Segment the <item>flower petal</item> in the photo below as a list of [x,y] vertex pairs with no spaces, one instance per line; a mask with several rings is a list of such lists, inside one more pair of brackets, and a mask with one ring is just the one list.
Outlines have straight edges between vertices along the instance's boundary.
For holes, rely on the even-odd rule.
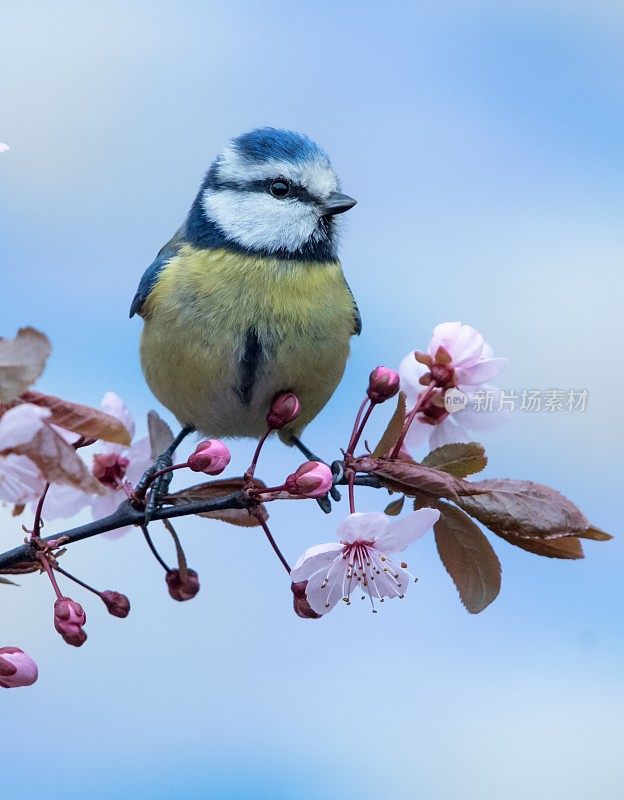
[[129,461],[126,473],[126,476],[133,486],[137,484],[145,471],[152,464],[151,447],[149,437],[143,437],[132,444],[125,454]]
[[301,581],[308,580],[313,573],[320,569],[326,569],[336,557],[337,553],[342,551],[342,545],[338,542],[331,542],[314,546],[306,550],[296,563],[290,574],[292,582],[297,583]]
[[465,325],[459,322],[452,322],[439,325],[434,328],[433,335],[428,348],[429,353],[434,356],[441,345],[451,354],[453,367],[469,366],[480,359],[485,342],[481,334],[469,325]]
[[[370,576],[367,589],[374,599],[401,597],[405,594],[410,583],[410,575],[406,570],[393,562],[386,561],[382,562],[376,560],[376,565],[380,572]],[[360,584],[357,588],[362,588]]]
[[40,472],[32,461],[26,456],[11,453],[6,456],[0,456],[0,501],[16,504],[22,504],[32,501],[36,503],[44,487],[44,482]]
[[338,539],[342,542],[348,543],[358,541],[368,541],[373,540],[378,536],[385,532],[389,524],[388,516],[381,512],[373,512],[363,513],[357,512],[350,515],[340,523],[337,533]]
[[416,360],[412,351],[402,361],[399,368],[400,382],[401,389],[406,395],[408,409],[413,407],[418,397],[424,389],[423,385],[419,383],[419,379],[428,372],[428,368]]
[[356,581],[349,581],[346,577],[348,566],[347,560],[338,553],[332,560],[328,566],[318,570],[309,577],[305,591],[306,597],[311,608],[318,614],[326,614],[334,607],[343,596],[348,596],[355,587]]
[[124,426],[128,431],[132,439],[135,433],[135,425],[133,416],[120,397],[116,393],[109,391],[104,396],[101,402],[101,410],[121,421]]
[[406,445],[409,449],[418,449],[428,441],[433,432],[434,426],[426,422],[422,422],[418,415],[417,415],[411,424],[407,432],[404,440]]
[[90,504],[92,500],[92,496],[74,487],[65,485],[52,484],[46,496],[43,512],[43,515],[46,520],[53,520],[59,518],[67,519],[74,516],[85,507]]
[[440,511],[430,508],[424,508],[413,512],[391,523],[384,534],[375,539],[375,549],[387,554],[402,551],[411,543],[424,535],[440,517]]
[[92,515],[94,520],[100,519],[113,513],[125,497],[125,493],[121,490],[108,490],[104,495],[96,497],[92,500],[91,505]]
[[36,406],[32,404],[24,403],[6,411],[0,419],[0,452],[18,447],[32,441],[35,436],[51,413],[49,409]]
[[429,441],[429,445],[432,450],[447,444],[460,442],[465,443],[472,441],[470,434],[466,431],[457,418],[465,412],[462,411],[446,418],[440,423],[433,427],[433,432]]
[[500,371],[507,363],[507,359],[496,357],[497,358],[481,359],[475,364],[455,369],[455,374],[459,384],[478,385],[490,380],[497,375]]

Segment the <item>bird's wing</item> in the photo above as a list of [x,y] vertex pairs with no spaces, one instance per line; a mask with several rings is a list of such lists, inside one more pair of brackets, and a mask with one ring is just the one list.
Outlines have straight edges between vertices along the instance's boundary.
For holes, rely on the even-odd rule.
[[353,325],[354,323],[353,332],[354,335],[360,335],[362,330],[362,321],[360,313],[353,294],[351,290],[349,285],[345,278],[345,285],[353,304]]
[[141,314],[141,309],[144,303],[158,279],[160,273],[171,259],[176,255],[183,243],[183,236],[178,231],[161,249],[151,265],[147,268],[142,277],[130,308],[130,317],[132,317],[137,313]]

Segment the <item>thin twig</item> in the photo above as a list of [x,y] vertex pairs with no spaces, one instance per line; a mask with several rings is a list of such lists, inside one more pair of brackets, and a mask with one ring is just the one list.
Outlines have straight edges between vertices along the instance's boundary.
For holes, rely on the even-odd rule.
[[[124,500],[113,514],[83,525],[42,538],[42,542],[51,542],[61,539],[64,547],[93,537],[103,533],[134,525],[141,526],[144,522],[144,510],[132,505],[129,500]],[[249,507],[249,500],[243,491],[237,491],[219,498],[191,502],[175,506],[161,506],[154,511],[152,520],[167,519],[229,509],[244,509]],[[36,550],[31,544],[27,543],[0,554],[0,573],[8,571],[20,564],[37,562]],[[373,475],[356,475],[353,485],[377,488],[381,487],[379,480]],[[343,477],[335,483],[339,485],[347,485],[347,479]]]
[[156,548],[152,540],[146,525],[140,525],[141,529],[146,542],[148,546],[155,558],[165,571],[166,572],[170,572],[169,567],[163,559]]

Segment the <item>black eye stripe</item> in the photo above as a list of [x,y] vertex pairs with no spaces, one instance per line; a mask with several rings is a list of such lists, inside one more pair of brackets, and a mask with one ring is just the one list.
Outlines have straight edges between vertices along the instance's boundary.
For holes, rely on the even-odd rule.
[[[214,187],[218,190],[227,190],[251,192],[270,193],[270,186],[279,178],[270,178],[272,179],[249,181],[245,182],[241,181],[221,181]],[[313,195],[305,188],[294,183],[290,183],[290,190],[288,195],[288,199],[296,199],[311,204],[317,204],[322,201]]]

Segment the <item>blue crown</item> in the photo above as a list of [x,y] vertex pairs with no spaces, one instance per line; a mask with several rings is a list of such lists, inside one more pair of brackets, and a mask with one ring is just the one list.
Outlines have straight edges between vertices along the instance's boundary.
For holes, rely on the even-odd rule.
[[280,160],[298,163],[315,160],[319,160],[330,163],[327,153],[306,135],[291,131],[266,127],[248,132],[232,140],[231,144],[242,157],[250,162],[257,163],[262,163],[268,160]]

